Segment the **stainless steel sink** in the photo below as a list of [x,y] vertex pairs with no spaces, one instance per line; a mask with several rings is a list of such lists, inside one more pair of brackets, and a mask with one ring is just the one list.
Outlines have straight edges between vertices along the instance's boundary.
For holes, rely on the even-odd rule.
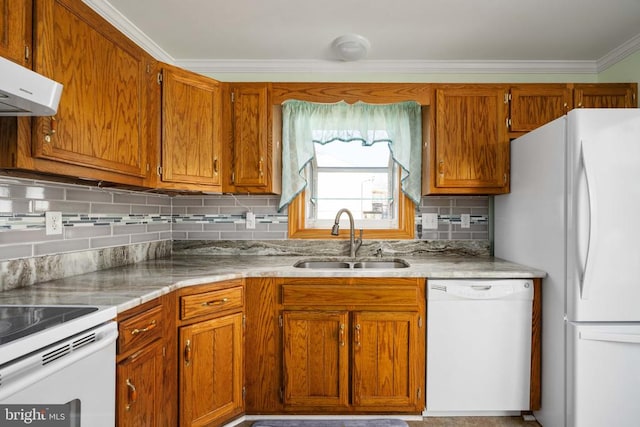
[[410,266],[406,261],[402,260],[370,260],[368,261],[361,261],[353,263],[353,268],[372,269],[370,268],[381,269],[387,269],[406,268]]
[[350,261],[344,260],[330,260],[309,259],[299,261],[294,264],[294,267],[298,268],[319,269],[390,269],[405,268],[409,267],[409,263],[401,259],[371,259]]
[[314,260],[308,261],[304,259],[303,261],[299,261],[294,264],[294,267],[299,268],[322,269],[342,269],[346,268],[347,269],[352,268],[349,262],[332,261]]

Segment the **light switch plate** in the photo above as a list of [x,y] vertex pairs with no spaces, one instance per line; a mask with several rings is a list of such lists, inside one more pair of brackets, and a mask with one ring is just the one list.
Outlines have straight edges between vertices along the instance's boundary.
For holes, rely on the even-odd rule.
[[423,230],[428,229],[437,229],[438,227],[438,214],[432,213],[425,213],[423,214],[422,215],[422,222]]
[[461,220],[461,228],[465,229],[466,228],[470,228],[470,214],[461,214],[460,218]]
[[57,235],[62,234],[63,230],[62,220],[62,216],[61,212],[57,212],[47,211],[45,214],[45,231],[46,235]]
[[256,224],[255,219],[255,214],[252,212],[248,211],[247,213],[246,211],[246,229],[255,229]]

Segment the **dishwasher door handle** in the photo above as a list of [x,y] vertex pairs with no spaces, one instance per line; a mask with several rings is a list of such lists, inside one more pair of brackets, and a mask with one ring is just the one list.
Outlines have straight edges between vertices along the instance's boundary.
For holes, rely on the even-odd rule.
[[441,281],[431,283],[428,298],[432,300],[491,300],[512,299],[517,300],[528,299],[532,299],[533,293],[533,287],[530,280],[489,281],[473,280],[464,281],[460,280],[452,283],[448,283]]

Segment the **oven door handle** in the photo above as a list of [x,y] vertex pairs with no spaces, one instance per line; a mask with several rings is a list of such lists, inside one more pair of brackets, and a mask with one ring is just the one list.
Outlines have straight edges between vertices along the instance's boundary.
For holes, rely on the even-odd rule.
[[[102,350],[114,343],[118,335],[116,322],[110,322],[90,331],[96,334],[97,341],[79,348],[52,362],[43,365],[43,355],[51,352],[51,350],[68,344],[70,346],[72,342],[77,341],[79,337],[86,336],[87,332],[78,335],[66,341],[41,350],[31,356],[22,359],[14,363],[10,362],[0,370],[4,382],[0,388],[0,401],[56,372],[60,371],[82,359]],[[113,353],[115,365],[115,348]]]

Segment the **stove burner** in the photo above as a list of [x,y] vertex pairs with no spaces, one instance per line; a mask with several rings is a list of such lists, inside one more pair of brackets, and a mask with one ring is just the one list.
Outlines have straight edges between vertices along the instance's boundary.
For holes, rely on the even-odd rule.
[[98,307],[82,306],[0,306],[0,345],[16,340],[65,322],[98,310]]

